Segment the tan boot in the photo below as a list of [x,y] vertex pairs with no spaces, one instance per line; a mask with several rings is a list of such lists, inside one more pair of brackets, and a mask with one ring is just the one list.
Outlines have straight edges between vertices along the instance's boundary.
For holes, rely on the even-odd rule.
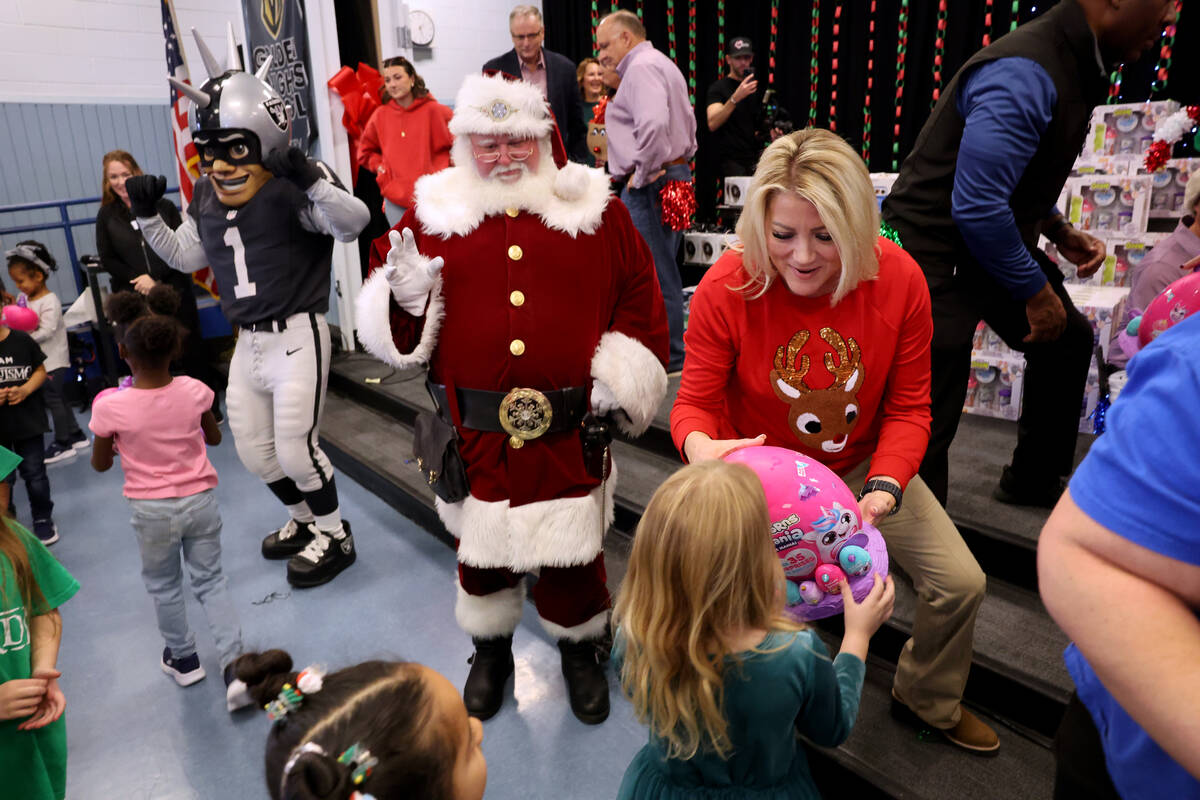
[[964,707],[960,705],[960,721],[955,727],[947,729],[939,729],[927,723],[912,711],[893,689],[892,716],[914,726],[940,731],[950,743],[969,751],[981,755],[996,755],[1000,745],[998,735],[977,716]]

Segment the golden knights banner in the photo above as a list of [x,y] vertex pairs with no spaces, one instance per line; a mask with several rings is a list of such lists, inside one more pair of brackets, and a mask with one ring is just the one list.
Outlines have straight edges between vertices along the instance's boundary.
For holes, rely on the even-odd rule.
[[309,53],[303,0],[241,0],[248,38],[247,49],[248,71],[254,72],[270,55],[272,60],[267,79],[290,106],[292,118],[291,142],[307,150],[317,135],[311,120],[314,111]]

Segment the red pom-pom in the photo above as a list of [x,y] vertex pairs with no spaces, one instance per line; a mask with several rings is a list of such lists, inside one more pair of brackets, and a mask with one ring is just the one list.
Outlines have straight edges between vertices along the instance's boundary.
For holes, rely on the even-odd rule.
[[662,205],[663,223],[675,231],[681,232],[689,229],[691,218],[696,210],[695,192],[693,182],[689,180],[671,180],[666,183],[660,191],[660,198]]

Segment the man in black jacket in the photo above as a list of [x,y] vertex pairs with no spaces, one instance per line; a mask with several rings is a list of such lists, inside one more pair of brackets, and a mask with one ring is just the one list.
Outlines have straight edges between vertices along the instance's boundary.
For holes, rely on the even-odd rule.
[[509,26],[514,48],[506,53],[488,61],[483,66],[484,71],[496,70],[530,82],[539,87],[548,101],[564,140],[563,144],[571,161],[587,163],[586,127],[581,92],[576,79],[576,66],[569,58],[543,48],[544,26],[540,9],[531,5],[517,5],[509,15]]

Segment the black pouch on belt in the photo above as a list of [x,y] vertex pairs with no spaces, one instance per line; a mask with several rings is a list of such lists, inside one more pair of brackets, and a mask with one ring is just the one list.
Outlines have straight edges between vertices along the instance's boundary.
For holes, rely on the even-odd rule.
[[465,466],[459,450],[458,437],[455,426],[438,413],[422,412],[417,417],[414,424],[413,455],[428,484],[439,498],[448,503],[458,503],[469,495],[469,484]]
[[605,480],[607,476],[607,465],[608,449],[612,439],[612,435],[609,424],[605,419],[589,414],[581,421],[580,430],[585,468],[589,475],[601,481]]

